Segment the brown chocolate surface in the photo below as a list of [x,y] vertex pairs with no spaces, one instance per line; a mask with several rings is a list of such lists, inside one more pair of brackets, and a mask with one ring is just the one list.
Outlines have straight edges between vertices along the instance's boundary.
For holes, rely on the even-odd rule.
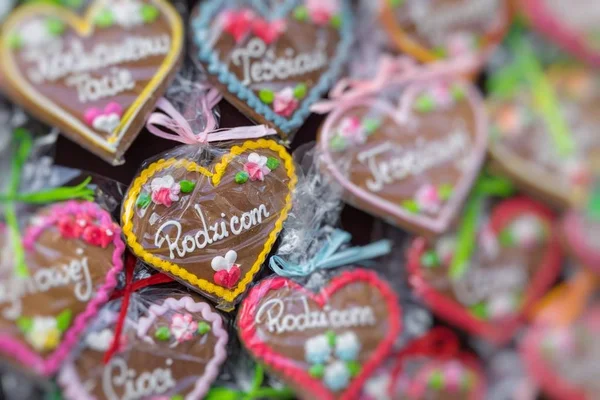
[[[73,320],[86,309],[89,301],[95,298],[98,290],[105,282],[107,273],[113,266],[113,255],[116,247],[111,243],[105,248],[92,245],[81,239],[71,239],[63,237],[55,224],[45,229],[33,243],[33,248],[26,250],[25,260],[30,276],[22,279],[16,275],[8,235],[0,234],[0,329],[5,334],[10,335],[27,347],[43,356],[47,356],[55,350],[64,336],[64,331],[71,327]],[[71,318],[65,329],[57,331],[53,323],[61,313],[71,313]],[[40,209],[37,215],[42,216],[48,213],[50,208]]]
[[[112,163],[119,163],[123,154],[137,135],[156,100],[170,83],[181,56],[183,32],[180,17],[168,3],[162,0],[136,0],[130,3],[107,3],[97,0],[88,9],[86,16],[77,17],[61,7],[42,6],[25,7],[8,20],[4,28],[2,72],[5,76],[4,88],[9,95],[45,122],[59,127],[71,139]],[[106,27],[93,23],[108,10],[112,10],[113,25]],[[153,7],[156,13],[154,21],[140,20],[143,7]],[[42,31],[49,21],[59,24],[62,30],[54,34]],[[94,119],[89,117],[91,109],[96,109],[100,115]],[[110,121],[101,121],[111,114],[113,110],[118,110]],[[7,37],[21,42],[19,46],[11,45]]]
[[[218,184],[214,184],[215,163],[221,163],[221,156],[215,158],[214,164],[201,167],[191,161],[182,159],[167,159],[171,165],[161,169],[154,169],[155,164],[142,172],[128,192],[124,205],[122,219],[133,251],[152,266],[171,274],[188,285],[214,298],[233,296],[228,302],[241,293],[251,281],[271,248],[289,209],[291,192],[296,180],[291,158],[282,146],[262,140],[256,149],[235,150],[237,155],[230,158],[227,153],[222,154],[231,161],[222,169],[223,174]],[[153,179],[171,176],[176,184],[184,180],[196,184],[190,193],[179,193],[179,199],[168,206],[150,201],[146,208],[136,205],[141,195],[151,196]],[[245,183],[236,183],[236,175],[243,172],[249,156],[253,154],[274,160],[278,165],[264,176],[264,181],[248,179]],[[225,257],[230,250],[238,253],[234,263],[240,271],[239,279],[230,286],[219,284],[214,278],[218,272],[210,266],[215,257]],[[213,178],[196,171],[202,168]]]
[[597,111],[600,106],[600,81],[592,76],[591,71],[581,67],[572,66],[551,68],[547,74],[548,80],[554,87],[561,112],[574,146],[571,152],[562,152],[558,148],[548,124],[550,124],[538,110],[532,93],[525,87],[512,98],[506,99],[492,98],[488,103],[493,126],[491,146],[494,160],[498,167],[517,181],[524,188],[551,200],[558,205],[564,206],[571,201],[576,188],[581,185],[589,161],[600,155],[600,138],[596,133],[600,118]]
[[[153,321],[147,332],[140,336],[133,325],[126,329],[121,341],[121,348],[111,359],[108,365],[104,365],[102,360],[105,354],[104,344],[112,344],[110,338],[114,337],[114,325],[89,334],[84,342],[84,347],[73,364],[75,376],[64,375],[61,380],[71,378],[77,381],[68,382],[67,386],[75,385],[84,388],[87,393],[97,399],[146,399],[162,396],[169,398],[178,395],[184,397],[194,392],[193,398],[201,398],[196,386],[201,378],[207,373],[207,365],[215,360],[216,352],[221,357],[217,364],[209,367],[209,374],[215,374],[223,360],[224,346],[228,340],[222,338],[224,331],[221,326],[205,319],[202,312],[192,312],[184,308],[180,310],[170,310]],[[207,323],[211,329],[205,333],[194,333],[192,337],[179,342],[175,339],[172,327],[174,315],[191,315],[192,328],[202,322]],[[169,329],[171,337],[167,340],[158,340],[155,335],[158,329]],[[76,392],[66,390],[67,397],[73,400]],[[216,375],[203,385],[205,393]],[[221,319],[210,306],[212,315]],[[195,302],[205,302],[196,297]],[[219,335],[214,335],[217,328]]]

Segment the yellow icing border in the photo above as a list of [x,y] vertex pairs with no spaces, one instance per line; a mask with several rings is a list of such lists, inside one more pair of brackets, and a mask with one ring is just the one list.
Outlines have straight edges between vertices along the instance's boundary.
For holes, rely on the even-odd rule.
[[21,6],[11,13],[2,26],[2,35],[0,39],[0,69],[6,77],[7,85],[11,86],[30,101],[34,101],[52,115],[58,118],[77,132],[109,153],[116,153],[118,143],[143,104],[153,96],[155,91],[175,66],[183,49],[183,23],[177,11],[167,2],[163,0],[151,0],[166,18],[171,28],[171,48],[154,76],[135,100],[126,110],[119,125],[114,131],[119,133],[110,137],[106,140],[100,138],[96,132],[67,112],[50,99],[37,92],[33,84],[27,81],[19,71],[13,57],[13,52],[9,44],[9,33],[16,29],[26,19],[36,16],[50,16],[59,18],[70,26],[82,37],[88,37],[93,34],[95,27],[93,23],[93,18],[99,8],[103,6],[103,0],[95,0],[87,9],[85,15],[81,17],[66,7],[50,4],[30,4]]
[[[272,140],[261,139],[257,141],[246,141],[240,146],[233,146],[230,151],[222,157],[219,163],[215,165],[214,173],[192,161],[172,158],[166,160],[162,159],[152,164],[142,171],[139,176],[135,179],[126,196],[121,219],[126,240],[133,253],[147,263],[203,290],[229,302],[233,302],[238,296],[244,292],[260,269],[275,242],[292,205],[292,193],[297,181],[293,159],[284,147]],[[285,199],[285,204],[276,223],[255,263],[242,278],[234,290],[227,289],[200,278],[174,263],[164,260],[146,251],[142,246],[133,232],[133,225],[132,221],[136,201],[144,184],[158,172],[169,167],[185,167],[188,171],[197,172],[211,178],[213,185],[217,186],[225,173],[228,165],[233,159],[248,150],[255,150],[258,149],[269,149],[277,153],[282,160],[290,180],[288,187],[289,191]]]

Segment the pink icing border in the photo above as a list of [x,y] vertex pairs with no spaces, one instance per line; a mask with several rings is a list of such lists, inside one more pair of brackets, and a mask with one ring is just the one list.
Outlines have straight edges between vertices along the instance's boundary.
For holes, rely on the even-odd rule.
[[41,374],[47,376],[51,375],[59,369],[62,362],[76,345],[81,333],[86,327],[88,323],[98,312],[99,308],[109,300],[109,294],[117,284],[117,277],[123,268],[122,257],[125,247],[120,235],[121,231],[118,225],[112,223],[112,219],[109,213],[93,202],[83,202],[69,201],[64,203],[60,203],[52,207],[49,214],[41,217],[40,223],[28,228],[23,239],[25,248],[29,250],[33,247],[37,238],[48,228],[56,224],[61,217],[83,213],[90,214],[102,224],[110,225],[115,231],[113,242],[115,249],[112,256],[113,266],[107,273],[104,285],[99,288],[97,294],[88,304],[84,311],[76,317],[72,326],[66,332],[63,340],[57,349],[46,358],[41,357],[11,335],[0,335],[0,352],[13,357],[23,364],[33,368]]
[[562,23],[559,18],[548,9],[543,0],[521,0],[521,7],[524,12],[537,30],[541,32],[556,43],[582,59],[594,65],[600,65],[600,53],[594,51],[587,45],[585,40],[579,32],[570,29],[567,25]]
[[[543,339],[543,335],[548,327],[544,325],[537,325],[529,329],[520,344],[519,349],[524,363],[528,373],[541,387],[545,392],[555,398],[573,400],[590,400],[584,391],[558,376],[549,366],[540,353],[539,347]],[[600,322],[600,306],[594,306],[583,318],[583,319],[596,325]]]
[[582,232],[581,219],[582,218],[576,211],[572,211],[563,219],[563,230],[566,243],[575,257],[586,267],[600,274],[600,252],[596,251],[585,245],[590,242],[590,238],[584,236]]
[[[434,218],[412,214],[401,207],[359,187],[352,182],[339,170],[332,157],[329,148],[329,143],[334,133],[334,125],[348,110],[360,106],[367,106],[389,115],[394,119],[398,111],[388,103],[371,97],[348,102],[329,115],[324,123],[319,144],[323,159],[328,170],[343,187],[354,196],[376,207],[382,211],[382,217],[386,214],[424,228],[436,234],[440,234],[446,230],[469,192],[485,159],[488,138],[487,129],[487,119],[481,96],[471,85],[466,85],[463,80],[462,84],[466,91],[466,98],[471,104],[474,111],[476,128],[475,142],[473,150],[474,164],[469,172],[463,175],[461,180],[457,184],[454,195],[443,207],[442,211]],[[403,106],[410,106],[406,102],[402,100]]]
[[[402,312],[396,295],[386,283],[374,272],[362,269],[357,269],[345,272],[334,278],[318,293],[314,293],[288,278],[278,277],[268,278],[258,283],[249,293],[242,303],[238,315],[238,332],[243,345],[247,348],[256,359],[285,376],[287,380],[310,390],[314,397],[323,400],[349,400],[358,398],[365,382],[386,359],[393,347],[394,342],[402,329]],[[389,313],[388,318],[389,328],[387,333],[376,348],[369,361],[363,365],[361,373],[357,376],[343,393],[335,395],[324,386],[322,382],[310,376],[308,372],[299,367],[296,362],[276,352],[259,336],[255,324],[255,316],[261,298],[269,291],[287,288],[300,292],[313,299],[321,307],[325,306],[329,298],[333,296],[337,291],[356,282],[363,282],[378,290],[384,298]]]
[[[193,391],[186,396],[186,400],[200,400],[208,391],[213,381],[217,378],[221,364],[225,361],[227,354],[226,347],[229,339],[227,331],[223,327],[223,321],[221,317],[218,313],[212,311],[210,306],[206,303],[202,302],[195,302],[191,297],[187,296],[178,300],[174,298],[167,298],[162,305],[152,305],[149,309],[147,317],[140,318],[138,322],[137,333],[138,337],[146,340],[150,340],[146,335],[156,318],[171,310],[179,310],[184,309],[193,313],[201,313],[202,317],[208,321],[212,322],[212,332],[218,339],[216,344],[214,357],[210,360],[205,369],[205,373],[196,383]],[[59,382],[63,388],[65,397],[69,399],[78,400],[93,400],[96,398],[89,395],[81,383],[81,380],[73,364],[69,363],[61,371],[59,378]]]

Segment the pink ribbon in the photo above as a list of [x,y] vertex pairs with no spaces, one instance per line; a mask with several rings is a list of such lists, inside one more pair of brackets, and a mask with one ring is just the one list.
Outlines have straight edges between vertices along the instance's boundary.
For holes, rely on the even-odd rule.
[[413,60],[405,56],[395,57],[384,54],[380,60],[377,72],[373,79],[352,79],[348,78],[342,79],[329,91],[329,99],[316,103],[311,107],[311,111],[321,114],[328,113],[340,105],[371,95],[392,85],[399,85],[406,84],[412,81],[425,81],[446,76],[466,74],[474,70],[477,65],[477,60],[473,57],[464,57],[460,59],[441,61],[424,65],[419,65]]
[[[233,140],[253,139],[275,134],[276,131],[264,125],[248,126],[242,127],[217,129],[217,122],[213,114],[212,110],[221,99],[222,97],[218,91],[214,88],[209,88],[205,96],[201,99],[203,115],[207,117],[206,126],[202,132],[195,134],[187,120],[175,108],[166,98],[159,99],[155,107],[162,112],[155,112],[150,115],[146,123],[146,128],[154,135],[162,138],[175,141],[186,144],[202,144],[210,142]],[[168,131],[161,129],[165,127]]]

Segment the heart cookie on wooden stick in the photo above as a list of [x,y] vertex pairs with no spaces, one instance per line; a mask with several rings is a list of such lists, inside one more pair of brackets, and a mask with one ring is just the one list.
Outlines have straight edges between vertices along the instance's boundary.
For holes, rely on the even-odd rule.
[[359,99],[342,104],[328,116],[319,133],[318,145],[326,171],[345,189],[347,202],[395,224],[422,234],[438,234],[445,231],[468,193],[484,160],[487,140],[487,125],[481,97],[471,84],[458,80],[433,79],[428,82],[422,81],[410,82],[402,93],[398,106],[374,96]]
[[334,278],[317,294],[287,278],[279,277],[265,279],[253,288],[243,302],[238,315],[238,328],[242,343],[259,362],[264,363],[271,372],[295,389],[299,398],[340,399],[353,399],[358,397],[365,381],[386,358],[401,330],[401,313],[395,293],[374,272],[359,269],[345,272]]
[[146,263],[174,277],[183,283],[221,303],[221,308],[230,309],[236,298],[246,290],[268,255],[279,233],[291,207],[292,193],[297,180],[293,160],[284,147],[273,141],[261,139],[257,141],[247,141],[219,154],[205,164],[183,157],[175,157],[158,160],[142,170],[134,180],[125,198],[122,213],[122,223],[127,242],[134,253]]
[[49,4],[31,4],[19,8],[5,21],[2,31],[0,72],[3,76],[3,87],[9,96],[43,121],[57,127],[72,140],[109,162],[116,164],[123,163],[122,156],[140,131],[156,100],[169,84],[181,57],[183,45],[183,28],[180,16],[166,0],[94,0],[82,17],[67,8]]
[[[110,214],[95,203],[70,201],[56,204],[40,210],[24,234],[23,239],[28,275],[23,277],[16,275],[14,269],[14,253],[4,249],[0,255],[0,293],[0,352],[40,374],[47,375],[54,373],[76,345],[82,332],[101,306],[108,300],[111,290],[117,285],[117,276],[123,267],[122,257],[125,247],[120,235],[120,227],[112,221]],[[4,241],[10,235],[0,235],[0,240]]]
[[269,5],[265,2],[246,0],[239,1],[221,0],[211,0],[198,5],[192,23],[192,34],[198,51],[195,55],[206,69],[213,84],[221,89],[226,99],[255,121],[273,127],[285,138],[299,128],[310,113],[309,107],[323,95],[336,80],[348,55],[352,37],[352,19],[349,2],[345,0],[320,1],[316,0],[287,0]]

